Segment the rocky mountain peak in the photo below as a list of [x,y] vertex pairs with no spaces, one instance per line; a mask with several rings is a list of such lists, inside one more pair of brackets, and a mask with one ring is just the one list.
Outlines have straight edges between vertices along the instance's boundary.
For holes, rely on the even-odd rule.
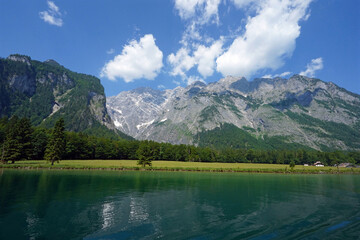
[[201,81],[197,81],[188,86],[195,87],[205,87],[206,85],[207,84]]
[[222,83],[224,84],[226,83],[227,85],[231,84],[240,80],[244,80],[247,81],[245,77],[238,77],[230,76],[226,76],[226,77],[219,80],[218,83]]
[[44,61],[44,63],[49,65],[52,66],[57,67],[61,67],[63,66],[59,64],[59,63],[52,59],[47,59],[49,60]]
[[[280,78],[260,78],[248,81],[243,77],[227,77],[216,82],[207,84],[196,82],[184,88],[180,87],[163,91],[153,90],[145,88],[124,92],[115,97],[108,98],[108,105],[109,113],[118,129],[138,139],[145,139],[178,144],[202,144],[201,137],[212,131],[220,131],[223,124],[229,124],[239,131],[243,131],[246,136],[254,141],[264,141],[273,137],[277,141],[299,144],[316,149],[332,148],[337,149],[360,149],[360,131],[356,130],[360,123],[360,96],[332,84],[320,80],[299,75],[294,75],[288,79]],[[349,135],[349,141],[341,135]],[[269,142],[265,144],[273,144]]]
[[26,63],[29,67],[31,64],[31,58],[28,56],[17,54],[12,54],[8,56],[7,59],[13,61],[21,62]]
[[66,123],[66,128],[73,131],[102,132],[116,135],[115,128],[106,110],[106,100],[100,80],[92,76],[73,72],[63,67],[59,68],[53,66],[60,66],[55,60],[48,60],[44,62],[33,60],[29,57],[17,54],[14,54],[5,59],[0,58],[0,116],[9,116],[16,115],[20,117],[26,116],[31,119],[33,125],[41,125],[45,127],[51,127],[56,120],[63,116]]
[[151,87],[141,87],[137,88],[133,90],[130,91],[136,94],[145,94],[158,95],[162,95],[163,91],[150,88]]

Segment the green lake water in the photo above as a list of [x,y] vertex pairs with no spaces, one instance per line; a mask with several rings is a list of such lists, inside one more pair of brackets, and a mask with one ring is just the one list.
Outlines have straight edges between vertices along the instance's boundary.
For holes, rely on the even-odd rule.
[[215,173],[173,172],[148,172],[138,171],[128,172],[102,171],[0,170],[0,239],[77,239],[96,240],[105,239],[189,239],[196,240],[219,239],[253,239],[257,240],[274,239],[360,239],[360,175],[303,175]]

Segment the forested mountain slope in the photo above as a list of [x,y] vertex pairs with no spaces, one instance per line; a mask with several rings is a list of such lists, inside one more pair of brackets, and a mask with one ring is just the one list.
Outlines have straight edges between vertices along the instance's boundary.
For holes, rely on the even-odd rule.
[[34,125],[40,125],[46,127],[52,127],[60,117],[64,118],[66,129],[73,131],[81,131],[92,134],[107,136],[114,135],[121,135],[126,138],[126,135],[116,130],[108,114],[105,106],[106,100],[104,93],[104,89],[98,78],[89,75],[81,74],[70,71],[53,60],[48,60],[44,62],[36,61],[27,56],[19,55],[10,55],[7,59],[0,58],[0,117],[16,115],[29,118]]

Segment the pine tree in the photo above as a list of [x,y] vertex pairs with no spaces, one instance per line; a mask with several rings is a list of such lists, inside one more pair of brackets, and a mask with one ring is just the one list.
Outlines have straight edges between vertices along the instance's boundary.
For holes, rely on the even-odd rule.
[[6,163],[11,160],[13,164],[15,161],[20,159],[21,153],[21,149],[19,140],[19,128],[18,130],[19,124],[19,120],[17,116],[13,116],[9,121],[6,128],[6,136],[5,141],[3,147],[3,159],[4,163]]
[[292,159],[289,165],[289,166],[291,169],[292,171],[294,169],[295,165],[294,159],[293,161]]
[[46,149],[44,159],[52,163],[50,164],[53,165],[55,161],[58,162],[63,158],[65,151],[65,133],[64,120],[65,119],[61,118],[56,123],[51,135]]
[[150,145],[148,141],[145,141],[141,142],[139,147],[137,151],[136,152],[138,156],[138,165],[142,165],[144,167],[147,165],[151,166],[152,164],[152,162],[151,162],[154,157],[153,150]]
[[17,131],[18,137],[19,146],[20,150],[20,154],[19,159],[22,160],[28,160],[31,158],[33,149],[32,144],[32,136],[33,130],[29,119],[27,118],[22,118],[18,123]]
[[46,148],[48,141],[48,135],[45,129],[41,128],[35,128],[32,135],[32,145],[33,149],[31,158],[37,160],[44,159],[44,156]]

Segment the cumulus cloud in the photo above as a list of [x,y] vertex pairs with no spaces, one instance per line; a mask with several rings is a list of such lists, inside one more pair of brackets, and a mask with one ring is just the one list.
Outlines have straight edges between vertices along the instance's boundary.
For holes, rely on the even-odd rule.
[[176,54],[171,53],[168,57],[168,61],[172,67],[172,71],[169,73],[173,76],[181,76],[184,80],[188,79],[186,73],[192,68],[197,65],[197,69],[200,74],[205,78],[212,75],[215,69],[215,60],[223,51],[222,47],[223,43],[221,38],[220,40],[214,42],[211,46],[207,47],[203,45],[197,45],[193,54],[194,55],[190,55],[190,50],[184,47],[178,50]]
[[215,60],[223,51],[222,47],[223,43],[222,40],[219,40],[215,42],[210,47],[206,47],[203,45],[199,45],[197,49],[194,53],[195,63],[196,64],[198,65],[197,69],[200,74],[205,78],[209,76],[214,75],[213,74],[215,67]]
[[193,23],[187,25],[186,28],[186,29],[183,33],[182,38],[180,42],[183,46],[183,47],[187,47],[191,46],[191,43],[195,41],[201,41],[203,37],[200,33],[197,25],[195,22],[191,22]]
[[101,76],[109,79],[114,81],[118,78],[122,78],[126,82],[132,82],[133,80],[143,78],[151,80],[155,78],[159,73],[163,65],[162,58],[163,60],[163,52],[159,49],[155,43],[155,40],[152,34],[148,34],[141,37],[139,41],[133,40],[127,45],[123,47],[122,53],[118,55],[112,60],[111,60],[105,64],[101,72]]
[[183,47],[178,50],[176,54],[171,53],[168,57],[168,61],[172,67],[172,71],[169,73],[173,76],[175,76],[179,75],[184,78],[186,78],[186,72],[190,70],[195,64],[195,59],[191,56],[189,54],[189,49]]
[[313,59],[311,61],[307,66],[306,70],[300,73],[300,75],[306,76],[309,77],[313,77],[315,76],[315,72],[319,70],[323,69],[323,60],[320,56],[319,58]]
[[[171,66],[172,69],[169,75],[176,76],[181,76],[184,82],[188,82],[187,72],[195,66],[197,65],[198,72],[205,78],[212,75],[216,66],[215,60],[222,52],[223,41],[221,37],[219,41],[214,42],[214,40],[203,32],[203,28],[211,24],[219,25],[219,6],[222,0],[175,0],[175,8],[185,24],[185,29],[180,42],[182,46],[180,48],[176,53],[171,53],[168,57],[168,62]],[[203,45],[206,43],[207,46]]]
[[295,40],[300,36],[300,30],[299,21],[304,20],[307,16],[307,8],[312,0],[259,0],[255,1],[237,0],[232,1],[238,6],[244,6],[251,3],[257,4],[256,15],[248,18],[243,35],[237,37],[232,43],[225,53],[224,53],[216,60],[217,66],[217,71],[222,73],[224,76],[228,75],[245,76],[249,77],[261,69],[277,69],[283,65],[286,58],[291,56],[295,48]]
[[199,23],[203,24],[207,22],[212,18],[214,18],[216,22],[217,20],[218,22],[218,7],[221,1],[222,0],[175,0],[175,7],[178,11],[181,18],[186,20],[192,18],[197,17],[199,21]]
[[194,83],[199,81],[205,83],[206,83],[201,77],[197,76],[191,76],[187,78],[187,85],[190,85]]
[[55,3],[51,1],[47,1],[48,6],[48,10],[40,12],[39,13],[40,18],[42,19],[49,24],[61,27],[63,25],[63,21],[61,17],[62,15],[59,8]]
[[206,25],[211,24],[219,24],[219,16],[218,11],[221,0],[175,0],[175,8],[182,20],[184,20],[186,27],[180,42],[183,46],[187,47],[194,42],[203,40],[203,35],[200,30]]

